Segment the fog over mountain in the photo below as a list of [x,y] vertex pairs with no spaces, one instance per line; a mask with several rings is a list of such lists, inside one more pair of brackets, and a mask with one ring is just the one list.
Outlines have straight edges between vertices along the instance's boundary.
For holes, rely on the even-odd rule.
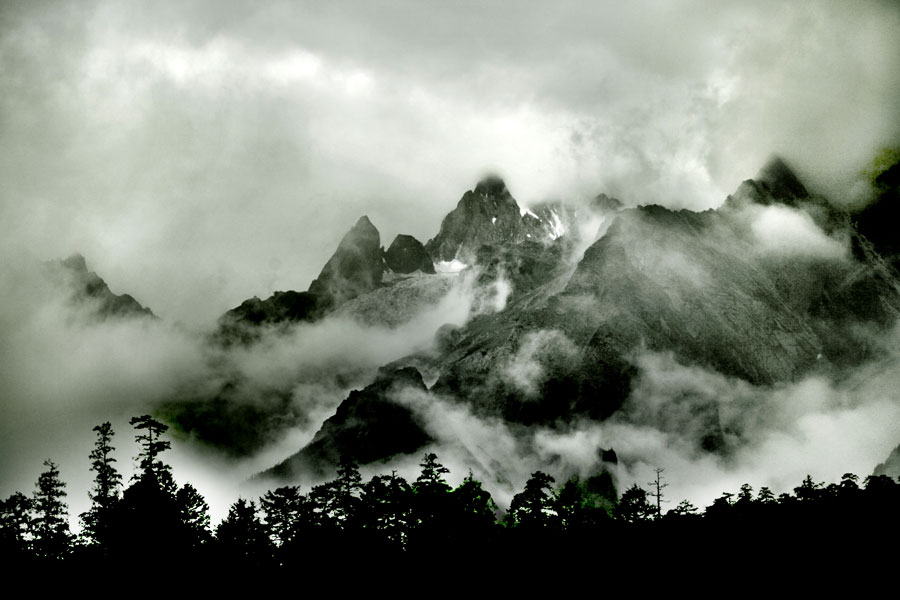
[[[732,2],[711,11],[699,2],[586,3],[485,3],[89,2],[5,2],[0,9],[0,475],[0,496],[31,490],[45,458],[59,460],[73,515],[86,507],[92,426],[111,419],[123,472],[135,450],[127,418],[153,410],[173,426],[175,477],[196,483],[219,517],[251,478],[297,455],[304,486],[346,441],[379,432],[346,428],[346,415],[378,414],[383,401],[423,447],[390,463],[402,473],[413,473],[424,448],[434,448],[459,480],[472,467],[502,502],[538,467],[569,474],[599,468],[601,450],[614,449],[619,486],[649,481],[653,467],[665,467],[670,497],[702,503],[746,481],[778,490],[810,474],[833,481],[846,471],[869,474],[899,443],[896,249],[875,228],[890,222],[896,183],[873,184],[872,157],[900,141],[900,11],[893,2],[806,4]],[[561,407],[539,399],[566,398]]]

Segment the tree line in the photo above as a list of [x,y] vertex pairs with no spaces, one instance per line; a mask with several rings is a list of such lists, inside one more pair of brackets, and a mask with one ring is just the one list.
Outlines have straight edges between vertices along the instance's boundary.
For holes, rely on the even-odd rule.
[[709,552],[740,539],[743,552],[773,551],[784,539],[818,548],[862,543],[866,535],[895,535],[899,530],[900,484],[886,476],[868,476],[863,482],[848,472],[839,482],[826,485],[807,476],[791,493],[776,495],[766,486],[757,491],[745,483],[736,494],[725,493],[702,511],[685,500],[663,514],[665,484],[658,468],[649,492],[635,484],[619,496],[607,471],[584,479],[574,477],[557,486],[553,477],[537,470],[502,515],[489,492],[470,474],[454,489],[444,478],[449,472],[432,452],[422,458],[420,475],[411,483],[395,473],[377,475],[364,482],[355,462],[342,459],[335,478],[301,493],[300,486],[285,486],[266,492],[257,502],[241,498],[233,504],[224,520],[213,530],[206,501],[189,482],[177,487],[170,467],[160,457],[171,445],[163,437],[168,427],[147,414],[131,419],[139,446],[138,467],[127,486],[115,465],[112,426],[107,422],[93,428],[98,437],[89,458],[94,481],[89,493],[91,507],[79,517],[83,529],[77,536],[70,532],[65,487],[56,464],[48,459],[30,497],[18,491],[0,503],[0,551],[6,565],[91,564],[96,562],[206,564],[273,569],[332,560],[400,559],[411,556],[465,556],[474,549],[499,555],[525,555],[552,547],[565,551],[602,544],[607,556],[649,548],[663,548],[677,540],[682,551]]

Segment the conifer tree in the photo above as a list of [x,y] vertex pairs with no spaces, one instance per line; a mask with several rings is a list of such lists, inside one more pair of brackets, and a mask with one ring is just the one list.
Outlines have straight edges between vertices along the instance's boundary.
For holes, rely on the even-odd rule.
[[171,472],[171,468],[158,458],[160,453],[171,448],[170,442],[159,438],[168,430],[168,426],[154,419],[149,415],[143,415],[139,417],[134,417],[128,422],[139,432],[135,437],[141,449],[137,458],[140,472],[135,474],[133,479],[149,478],[154,480],[164,489],[174,494],[176,488]]
[[122,483],[122,478],[113,464],[117,460],[111,455],[115,448],[110,444],[114,433],[110,422],[105,422],[93,428],[97,433],[97,439],[93,450],[90,455],[91,463],[90,470],[95,472],[94,486],[89,492],[89,496],[92,502],[91,508],[80,516],[84,528],[85,538],[94,543],[98,543],[102,540],[110,510],[119,499],[119,489]]
[[559,516],[554,507],[554,498],[552,494],[552,485],[555,481],[553,477],[540,471],[533,473],[530,479],[526,482],[525,489],[512,498],[507,516],[507,520],[510,525],[530,529],[537,529],[556,528],[559,524]]
[[185,483],[176,494],[176,501],[181,518],[182,528],[188,547],[195,548],[208,542],[212,539],[210,528],[209,506],[203,497],[191,483]]
[[497,506],[488,491],[483,488],[481,483],[475,479],[470,469],[467,476],[459,486],[452,491],[453,513],[460,533],[483,533],[494,528],[496,521]]
[[298,486],[284,486],[267,492],[260,499],[260,507],[265,517],[265,528],[270,538],[276,546],[281,547],[292,541],[297,534],[304,511],[305,498],[300,494]]
[[16,492],[0,503],[0,556],[8,557],[17,555],[22,556],[28,551],[28,535],[31,528],[31,520],[30,515],[32,508],[32,500],[20,492]]
[[60,473],[56,464],[48,459],[43,464],[48,468],[38,479],[32,502],[32,507],[34,514],[32,521],[32,530],[34,537],[34,550],[36,555],[43,558],[61,559],[68,553],[70,542],[70,534],[68,522],[68,507],[62,499],[67,495],[64,490],[65,484],[60,478]]
[[265,528],[259,518],[256,507],[253,501],[249,501],[241,498],[230,507],[228,515],[219,525],[216,530],[216,538],[219,549],[223,556],[227,560],[239,562],[244,565],[259,565],[268,562],[272,555],[273,545],[266,532]]
[[362,479],[356,463],[350,457],[342,457],[338,471],[338,476],[334,483],[333,489],[336,496],[333,503],[334,511],[333,517],[341,528],[347,529],[354,526],[359,512],[360,498],[360,493],[362,489]]
[[412,490],[409,484],[393,471],[390,475],[377,475],[363,486],[362,506],[363,510],[362,524],[371,537],[390,550],[401,550],[407,545],[412,517]]

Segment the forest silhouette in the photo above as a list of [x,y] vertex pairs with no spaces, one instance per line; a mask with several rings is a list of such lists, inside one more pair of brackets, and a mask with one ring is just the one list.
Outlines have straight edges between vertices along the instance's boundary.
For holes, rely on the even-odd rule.
[[334,479],[312,487],[305,495],[299,486],[285,486],[266,492],[257,502],[240,497],[214,530],[211,525],[207,502],[190,482],[177,487],[171,469],[160,457],[172,445],[163,438],[168,426],[146,415],[131,419],[140,449],[136,461],[138,468],[126,486],[115,465],[112,426],[107,422],[94,428],[98,438],[89,457],[94,479],[89,510],[80,515],[81,533],[73,535],[69,527],[65,487],[56,464],[48,459],[31,496],[18,491],[0,503],[0,558],[8,567],[41,569],[58,566],[161,564],[278,571],[301,565],[370,564],[439,557],[458,559],[474,555],[513,559],[546,556],[550,547],[552,559],[583,557],[586,550],[610,567],[632,563],[634,554],[673,560],[722,560],[724,550],[730,558],[809,559],[815,555],[845,564],[898,539],[900,485],[888,476],[844,474],[839,482],[826,485],[808,476],[790,493],[774,494],[767,486],[757,490],[744,483],[736,494],[725,492],[703,511],[685,500],[664,512],[664,471],[658,468],[650,492],[635,484],[619,495],[607,470],[583,479],[574,477],[558,485],[553,476],[537,470],[503,513],[471,471],[458,487],[450,487],[445,478],[449,471],[432,452],[424,455],[419,476],[411,483],[395,473],[377,475],[364,482],[355,461],[342,459]]

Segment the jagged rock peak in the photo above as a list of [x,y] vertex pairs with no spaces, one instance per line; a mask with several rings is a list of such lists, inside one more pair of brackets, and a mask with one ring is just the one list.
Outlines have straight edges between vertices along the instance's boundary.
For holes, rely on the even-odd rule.
[[511,197],[504,180],[496,174],[489,174],[478,182],[473,192],[478,195],[485,195],[499,197]]
[[308,291],[321,297],[323,308],[335,307],[362,294],[372,290],[379,286],[382,279],[384,268],[379,232],[366,216],[362,216],[350,230],[344,235],[335,252],[326,264],[317,278],[311,283]]
[[518,244],[530,239],[536,242],[541,235],[540,223],[534,217],[526,221],[520,208],[501,178],[493,175],[483,178],[474,188],[463,195],[456,207],[443,219],[439,233],[424,246],[435,263],[456,260],[471,264],[479,248],[484,245],[505,246]]
[[56,273],[56,277],[62,276],[63,280],[70,288],[72,300],[78,303],[93,302],[93,311],[95,316],[101,319],[112,318],[147,317],[156,318],[150,309],[143,306],[129,294],[116,295],[112,292],[105,281],[96,273],[89,270],[84,256],[79,253],[74,253],[66,259],[51,261],[48,265]]
[[622,202],[616,198],[608,196],[605,194],[601,193],[592,200],[593,207],[603,212],[615,212],[621,210],[623,206]]
[[756,177],[756,181],[766,186],[773,197],[778,200],[786,200],[809,197],[809,193],[792,170],[780,156],[773,155],[759,172]]
[[371,222],[367,215],[362,215],[344,238],[351,234],[359,235],[364,234],[371,235],[374,231],[374,235],[380,235],[377,229]]
[[79,253],[75,253],[62,261],[62,264],[66,267],[74,271],[86,273],[87,271],[86,259]]
[[810,198],[810,194],[799,180],[790,167],[779,157],[773,155],[758,173],[755,178],[743,181],[736,191],[726,199],[725,208],[753,204],[768,205],[779,203],[795,207],[799,202]]
[[395,273],[406,274],[420,270],[425,273],[434,274],[435,272],[430,256],[423,245],[415,237],[405,234],[398,234],[385,254],[386,267]]

